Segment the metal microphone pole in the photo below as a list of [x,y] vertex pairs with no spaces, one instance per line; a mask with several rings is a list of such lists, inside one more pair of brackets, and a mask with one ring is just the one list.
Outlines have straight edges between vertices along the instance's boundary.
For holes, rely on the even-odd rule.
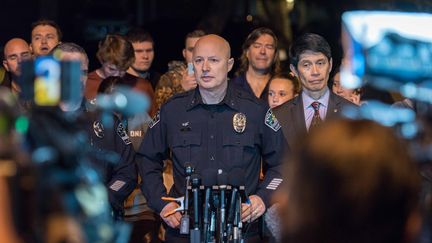
[[191,177],[192,190],[193,196],[193,204],[194,218],[193,216],[194,222],[193,229],[190,230],[190,243],[201,243],[201,238],[200,240],[201,234],[200,226],[199,211],[199,192],[201,181],[201,180],[197,174],[193,174]]
[[226,200],[225,195],[227,187],[228,181],[228,177],[226,173],[219,169],[217,178],[218,180],[220,195],[220,200],[219,221],[219,242],[226,242]]
[[235,243],[242,242],[242,229],[241,214],[242,194],[244,197],[246,203],[249,203],[248,199],[245,193],[245,189],[244,184],[245,183],[244,170],[240,168],[234,168],[229,174],[229,184],[233,186],[232,194],[228,223],[231,224],[232,230],[232,238],[229,239]]
[[213,202],[212,198],[212,186],[217,184],[217,170],[207,169],[202,172],[202,184],[204,185],[205,195],[203,209],[203,229],[202,227],[203,236],[202,238],[204,243],[212,242],[211,238],[212,238],[211,224],[212,214],[211,210],[212,208],[211,203]]
[[194,171],[194,169],[191,163],[187,162],[184,165],[185,169],[186,179],[186,183],[185,188],[186,188],[185,192],[184,203],[184,213],[181,218],[180,223],[180,234],[189,234],[190,225],[190,218],[188,213],[189,201],[189,190],[188,188],[190,184],[190,178],[192,174]]

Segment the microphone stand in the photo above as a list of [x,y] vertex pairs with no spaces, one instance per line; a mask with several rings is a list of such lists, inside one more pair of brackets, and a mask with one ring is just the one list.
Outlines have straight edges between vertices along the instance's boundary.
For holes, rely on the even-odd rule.
[[234,220],[235,217],[238,194],[238,188],[234,186],[231,186],[231,197],[228,211],[227,224],[227,238],[230,242],[233,238],[233,234]]
[[221,170],[219,170],[217,178],[218,180],[220,195],[220,200],[219,221],[219,242],[226,242],[226,200],[225,195],[227,187],[228,179],[227,174],[225,173]]
[[212,200],[213,202],[213,204],[214,210],[210,210],[210,220],[208,236],[207,238],[207,242],[219,242],[219,239],[217,231],[218,226],[217,223],[219,212],[219,195],[217,194],[215,194]]
[[186,179],[186,184],[185,186],[186,188],[184,200],[184,213],[181,218],[180,223],[180,234],[189,234],[190,225],[190,218],[188,213],[189,201],[189,192],[188,188],[190,184],[190,181],[191,175],[194,171],[194,169],[191,163],[187,162],[184,165],[185,169]]
[[209,215],[210,205],[211,187],[205,187],[205,194],[203,214],[203,239],[205,243],[209,242],[208,241],[208,236],[210,224]]
[[215,198],[218,194],[212,194],[213,186],[217,184],[217,170],[209,168],[204,170],[201,175],[202,179],[202,184],[204,187],[205,192],[203,207],[203,212],[202,241],[206,243],[210,242],[214,242],[215,223],[215,219],[214,208],[218,206],[215,205],[219,199]]
[[199,218],[199,192],[201,181],[201,180],[197,174],[193,174],[191,178],[192,190],[193,196],[194,216],[194,225],[193,229],[190,230],[190,243],[201,243],[200,237],[201,235],[200,225]]
[[233,242],[235,243],[239,243],[242,239],[242,230],[241,211],[241,197],[237,197],[235,208],[237,210],[235,210],[233,226]]

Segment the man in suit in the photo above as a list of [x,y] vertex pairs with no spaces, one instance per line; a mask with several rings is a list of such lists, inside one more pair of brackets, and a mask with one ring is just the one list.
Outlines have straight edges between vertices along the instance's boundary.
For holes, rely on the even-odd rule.
[[300,95],[280,106],[274,109],[274,114],[281,125],[286,139],[291,148],[294,145],[297,137],[304,135],[312,127],[318,124],[322,121],[339,116],[342,107],[346,105],[354,105],[354,104],[336,95],[329,89],[327,85],[332,67],[331,49],[328,43],[322,36],[311,33],[306,33],[294,41],[290,49],[290,69],[302,84],[302,91]]

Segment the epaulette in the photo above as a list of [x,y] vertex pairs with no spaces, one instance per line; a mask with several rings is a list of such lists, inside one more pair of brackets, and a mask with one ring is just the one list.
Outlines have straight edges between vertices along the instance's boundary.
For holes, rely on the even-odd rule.
[[175,94],[168,99],[165,103],[164,105],[168,104],[169,103],[174,100],[186,97],[190,95],[190,93],[195,91],[195,89],[193,89],[188,91]]

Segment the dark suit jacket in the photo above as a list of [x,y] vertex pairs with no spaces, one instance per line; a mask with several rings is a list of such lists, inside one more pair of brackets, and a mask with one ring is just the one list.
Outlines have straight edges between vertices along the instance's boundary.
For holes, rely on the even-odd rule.
[[[296,143],[298,137],[305,135],[307,131],[304,114],[302,97],[303,93],[287,102],[273,109],[274,114],[281,125],[285,137],[291,149]],[[336,118],[341,116],[341,111],[342,107],[347,105],[352,106],[356,105],[347,100],[337,95],[330,91],[329,102],[325,120]]]

